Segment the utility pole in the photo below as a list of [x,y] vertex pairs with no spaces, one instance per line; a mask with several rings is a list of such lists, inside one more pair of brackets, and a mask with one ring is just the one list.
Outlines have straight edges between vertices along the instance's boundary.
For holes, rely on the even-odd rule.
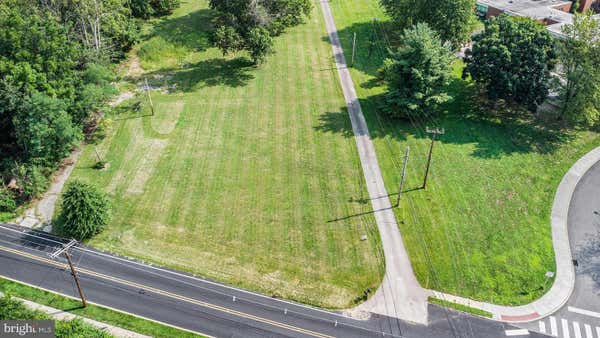
[[99,163],[102,163],[103,161],[97,150],[97,149],[94,145],[94,150]]
[[71,256],[68,251],[70,248],[77,244],[77,241],[73,239],[68,243],[63,245],[63,248],[60,249],[49,255],[54,259],[61,254],[64,254],[66,258],[76,285],[82,302],[83,307],[86,307],[87,305],[86,299],[80,284],[79,278],[72,262]]
[[427,180],[431,162],[433,149],[436,137],[436,135],[441,135],[445,134],[445,130],[442,128],[441,130],[437,128],[436,129],[432,129],[426,128],[426,132],[429,134],[432,134],[431,143],[427,162],[425,174],[422,189],[426,189]]
[[405,181],[405,178],[407,166],[409,155],[409,146],[407,146],[406,149],[404,157],[403,167],[401,177],[401,181],[399,186],[397,199],[396,204],[397,208],[400,204],[401,197]]
[[351,67],[355,66],[354,65],[355,58],[356,42],[356,33],[355,31],[353,37],[352,54]]
[[145,82],[145,87],[146,91],[149,101],[151,109],[151,115],[154,116],[154,109],[153,104],[150,93],[150,88],[147,81],[147,78],[144,78]]

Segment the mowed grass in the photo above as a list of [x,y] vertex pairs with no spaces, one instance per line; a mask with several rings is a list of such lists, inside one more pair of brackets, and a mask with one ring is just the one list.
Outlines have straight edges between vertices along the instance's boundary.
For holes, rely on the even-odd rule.
[[[341,128],[351,128],[348,116],[342,111],[343,101],[337,75],[333,68],[330,45],[323,40],[324,26],[319,7],[315,6],[312,17],[304,24],[275,39],[275,52],[261,67],[254,67],[243,54],[223,57],[219,51],[207,45],[212,15],[205,1],[186,1],[174,15],[147,28],[147,38],[135,49],[145,73],[141,77],[131,79],[138,87],[146,77],[153,88],[151,92],[156,114],[152,116],[144,92],[116,109],[113,132],[96,148],[110,166],[104,170],[92,169],[96,159],[92,145],[85,148],[71,178],[91,181],[109,193],[113,201],[113,219],[107,229],[89,242],[95,247],[169,266],[271,295],[331,308],[347,307],[361,300],[366,289],[374,290],[383,278],[384,266],[379,237],[369,203],[354,140],[323,128],[322,120],[335,115],[329,122]],[[134,111],[136,102],[141,102],[141,110]],[[364,233],[368,240],[360,241]]]
[[[447,112],[436,118],[406,121],[392,120],[378,111],[378,97],[385,90],[374,78],[388,47],[398,42],[389,32],[389,24],[377,1],[356,0],[340,1],[333,0],[332,6],[347,58],[351,58],[352,34],[357,33],[357,55],[355,67],[351,71],[376,148],[388,191],[394,194],[398,188],[403,153],[406,147],[411,147],[407,179],[401,207],[396,212],[402,234],[417,276],[422,286],[480,300],[513,305],[527,303],[541,296],[552,285],[551,281],[544,286],[546,271],[556,271],[550,229],[550,213],[556,188],[566,171],[584,154],[600,144],[598,132],[564,129],[549,123],[536,121],[529,115],[507,109],[501,114],[491,113],[476,97],[477,91],[469,80],[460,80],[462,62],[455,63],[455,78],[449,90],[457,99],[445,107]],[[420,190],[430,141],[425,127],[443,127],[447,131],[436,142],[427,190]],[[348,130],[336,129],[343,134],[348,134]]]

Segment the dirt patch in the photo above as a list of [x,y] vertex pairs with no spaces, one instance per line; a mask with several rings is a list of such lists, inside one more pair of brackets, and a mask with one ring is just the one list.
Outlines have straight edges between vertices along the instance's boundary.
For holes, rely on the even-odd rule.
[[174,129],[182,111],[184,107],[184,101],[175,101],[177,102],[165,103],[160,103],[156,105],[156,115],[152,120],[152,126],[154,130],[160,134],[166,135],[171,133]]
[[146,183],[153,173],[163,151],[167,144],[167,140],[157,139],[152,139],[148,144],[145,148],[146,148],[145,154],[143,158],[139,159],[139,165],[135,173],[135,175],[127,189],[127,193],[135,194],[139,194],[143,192]]

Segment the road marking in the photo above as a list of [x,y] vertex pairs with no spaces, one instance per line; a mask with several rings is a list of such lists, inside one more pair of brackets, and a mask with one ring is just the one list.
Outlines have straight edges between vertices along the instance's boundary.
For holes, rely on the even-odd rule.
[[593,338],[593,333],[590,325],[586,324],[584,324],[585,334],[586,332],[586,338]]
[[569,329],[568,322],[565,318],[561,319],[563,335],[564,338],[570,338],[570,334]]
[[515,329],[511,330],[505,330],[506,337],[507,336],[518,336],[529,335],[529,331],[525,329]]
[[539,329],[541,333],[546,333],[546,326],[544,321],[539,321]]
[[598,337],[600,337],[600,327],[596,327],[596,332]]
[[572,312],[589,316],[597,318],[600,318],[600,313],[588,310],[578,308],[569,306],[568,309],[568,311]]
[[550,316],[550,323],[551,331],[551,335],[556,337],[557,336],[558,336],[557,322],[555,317],[554,316]]
[[[166,291],[147,286],[137,283],[106,275],[82,268],[78,268],[78,274],[85,274],[101,278],[125,285],[144,290],[197,305],[226,313],[240,317],[253,320],[292,331],[305,334],[316,337],[325,338],[334,338],[334,337],[309,330],[278,322],[268,319],[227,308],[202,301],[179,295]],[[53,260],[31,254],[2,246],[0,246],[1,250],[42,262],[68,270],[67,264],[57,262]]]
[[575,336],[575,338],[582,338],[581,333],[580,327],[579,323],[574,321],[573,323],[573,327]]

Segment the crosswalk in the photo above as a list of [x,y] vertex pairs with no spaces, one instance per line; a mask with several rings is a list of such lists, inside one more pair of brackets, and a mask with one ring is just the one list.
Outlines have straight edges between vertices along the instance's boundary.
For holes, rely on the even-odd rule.
[[600,327],[578,322],[579,321],[572,321],[562,318],[557,318],[554,316],[551,316],[539,321],[539,332],[550,335],[554,337],[569,338],[600,338]]

